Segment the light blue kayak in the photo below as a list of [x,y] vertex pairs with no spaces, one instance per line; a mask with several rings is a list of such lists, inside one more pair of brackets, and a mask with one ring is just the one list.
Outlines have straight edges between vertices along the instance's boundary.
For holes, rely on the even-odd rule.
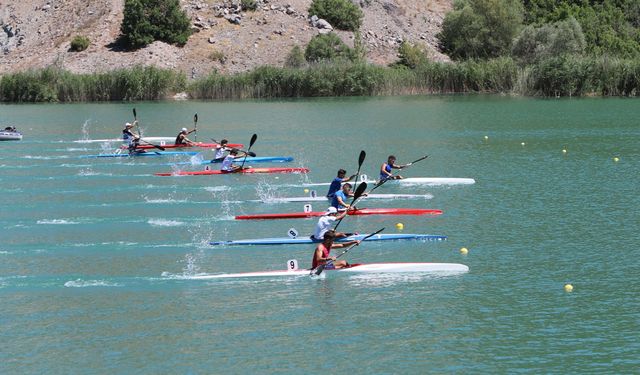
[[104,158],[127,157],[151,157],[179,155],[194,155],[199,152],[172,152],[152,151],[148,151],[143,153],[134,153],[133,155],[129,155],[127,152],[110,154],[88,155],[80,156],[80,158]]
[[[263,157],[254,157],[240,158],[234,159],[234,163],[241,163],[246,160],[247,163],[269,163],[267,162],[276,163],[282,163],[291,162],[294,160],[293,157],[276,156],[267,156]],[[214,163],[221,163],[223,160],[213,160],[215,161],[208,160],[204,160],[196,163],[191,162],[187,162],[171,163],[171,165],[206,165]]]
[[[312,240],[309,236],[302,237],[291,238],[287,237],[273,238],[251,239],[232,241],[215,241],[209,243],[212,245],[275,245],[298,244],[309,244],[321,242],[321,241]],[[401,240],[442,241],[447,239],[447,236],[440,235],[420,234],[377,234],[364,240],[366,241],[378,241]],[[355,240],[361,240],[369,234],[359,234],[338,239],[334,242],[343,242]]]

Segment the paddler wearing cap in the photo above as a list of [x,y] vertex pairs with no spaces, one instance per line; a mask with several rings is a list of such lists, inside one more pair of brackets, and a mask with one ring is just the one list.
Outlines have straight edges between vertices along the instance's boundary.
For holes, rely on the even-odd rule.
[[[338,213],[336,207],[330,206],[325,212],[319,219],[316,225],[316,227],[313,235],[311,235],[311,239],[315,241],[322,241],[326,232],[328,232],[336,220],[340,220],[346,216],[347,212],[345,211]],[[336,238],[342,238],[348,236],[348,233],[336,232],[335,235]]]
[[346,247],[353,245],[359,245],[361,241],[357,240],[338,243],[334,243],[336,236],[334,230],[329,230],[324,235],[323,242],[318,244],[314,252],[311,269],[315,269],[322,264],[326,264],[325,269],[335,269],[346,268],[350,266],[345,260],[336,260],[336,257],[331,256],[330,253],[331,249]]
[[134,140],[135,139],[139,139],[139,135],[133,132],[133,130],[134,126],[138,123],[137,120],[132,123],[127,122],[125,125],[124,129],[122,131],[122,137],[125,142],[127,142],[127,146],[129,146],[129,148]]
[[187,135],[195,131],[195,129],[189,130],[186,128],[182,128],[181,130],[176,137],[175,141],[175,145],[192,145],[195,143],[189,139],[188,140]]

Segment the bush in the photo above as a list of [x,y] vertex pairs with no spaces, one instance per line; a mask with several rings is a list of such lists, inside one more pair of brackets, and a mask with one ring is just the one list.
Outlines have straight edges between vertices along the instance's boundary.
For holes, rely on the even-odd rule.
[[304,52],[305,59],[309,62],[313,62],[328,61],[338,59],[344,59],[352,61],[356,59],[356,53],[351,49],[334,33],[330,33],[326,34],[320,34],[313,37],[308,44]]
[[448,13],[444,20],[442,30],[438,35],[442,50],[454,59],[483,58],[489,58],[507,55],[511,50],[511,44],[513,39],[517,34],[522,24],[522,16],[523,12],[521,2],[517,0],[466,0],[455,3],[454,11]]
[[90,42],[88,38],[87,37],[78,35],[79,36],[75,36],[71,42],[70,46],[70,50],[73,51],[79,52],[87,49],[90,44]]
[[585,51],[586,45],[585,39],[579,23],[572,17],[565,21],[561,21],[551,24],[546,24],[538,28],[531,26],[525,27],[514,41],[512,49],[512,53],[521,63],[530,64],[552,57],[566,54],[575,55],[581,55]]
[[301,48],[296,44],[291,50],[287,56],[284,65],[286,67],[295,68],[299,68],[305,65],[306,62],[304,54]]
[[209,54],[209,58],[213,61],[217,61],[224,64],[226,62],[226,58],[225,54],[221,51],[217,50],[214,50]]
[[361,9],[348,0],[314,0],[308,10],[308,14],[311,16],[315,15],[329,22],[334,27],[340,30],[357,31],[361,25],[364,15]]
[[127,47],[134,48],[138,48],[146,46],[156,40],[163,41],[170,44],[184,45],[187,41],[191,33],[191,24],[189,19],[185,13],[180,7],[179,0],[125,0],[124,14],[124,18],[121,25],[121,40]]
[[255,11],[257,8],[257,4],[256,0],[242,0],[241,3],[241,5],[242,9],[251,11]]
[[405,66],[409,68],[414,69],[418,66],[425,63],[427,60],[427,56],[425,51],[421,48],[417,46],[404,41],[398,49],[399,61],[395,64]]

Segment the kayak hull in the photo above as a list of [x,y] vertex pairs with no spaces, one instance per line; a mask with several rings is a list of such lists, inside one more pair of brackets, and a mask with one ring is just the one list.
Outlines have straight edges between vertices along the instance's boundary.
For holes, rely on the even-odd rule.
[[[157,145],[168,149],[173,148],[197,148],[195,147],[204,148],[214,148],[220,145],[216,143],[206,143],[198,142],[193,145],[187,144],[167,144],[163,141],[157,144]],[[140,144],[137,148],[142,149],[149,149],[156,148],[152,145],[144,144]],[[245,145],[241,144],[227,144],[226,148],[227,147],[232,148],[241,148]],[[127,145],[123,145],[119,148],[123,149],[127,149],[128,147]]]
[[92,155],[88,155],[80,156],[80,158],[106,158],[127,157],[155,157],[164,156],[191,155],[196,155],[198,152],[184,152],[180,151],[174,152],[149,151],[142,153],[135,153],[131,155],[127,153],[113,154]]
[[0,141],[17,141],[22,140],[23,136],[22,133],[18,132],[6,131],[0,131]]
[[[263,157],[256,157],[238,158],[234,160],[235,163],[239,163],[246,162],[251,164],[254,163],[284,163],[293,161],[295,159],[292,157],[278,156],[267,156]],[[186,162],[172,163],[169,165],[203,165],[218,164],[222,163],[222,160],[213,160],[215,161],[207,160],[203,160],[198,162]]]
[[[365,209],[348,210],[348,215],[428,215],[441,215],[444,211],[435,209],[422,209],[400,208],[365,208]],[[242,215],[235,216],[235,220],[255,220],[278,219],[290,219],[316,217],[324,215],[324,211],[310,212],[281,213],[277,214],[264,214]]]
[[[255,200],[255,202],[272,203],[301,202],[329,202],[329,199],[324,196],[318,196],[314,197],[308,196],[310,197],[288,197],[270,198],[259,200]],[[377,194],[373,193],[366,196],[362,199],[384,199],[388,200],[397,199],[432,199],[434,195],[428,194]]]
[[[229,246],[242,245],[275,245],[298,244],[309,244],[322,242],[318,240],[313,240],[309,237],[298,237],[296,238],[283,237],[279,238],[273,238],[253,239],[230,241],[214,241],[209,243],[214,246],[221,245]],[[366,241],[383,241],[406,240],[439,241],[443,241],[447,239],[448,236],[424,234],[377,234],[364,240]],[[337,239],[335,242],[343,242],[355,240],[363,240],[368,234],[361,234]]]
[[[370,274],[409,273],[424,273],[455,274],[464,273],[469,271],[468,266],[462,264],[448,263],[374,263],[372,264],[355,264],[348,268],[333,270],[326,270],[322,273],[327,275],[346,274],[355,274],[359,273]],[[310,276],[311,270],[306,269],[302,269],[290,271],[286,270],[258,272],[238,273],[211,275],[196,275],[187,277],[188,279],[201,280],[244,278],[267,277],[291,277]]]
[[233,172],[226,172],[219,170],[186,171],[171,172],[159,173],[155,173],[156,176],[185,176],[208,175],[218,175],[241,174],[266,173],[296,173],[300,174],[304,173],[308,173],[309,170],[306,168],[246,168]]
[[[430,177],[419,177],[415,178],[407,178],[395,180],[389,180],[382,186],[388,185],[390,186],[395,184],[406,185],[417,184],[434,186],[445,185],[464,185],[475,184],[475,180],[471,178],[452,178]],[[306,184],[302,184],[302,186],[329,186],[331,183],[308,183]],[[368,179],[364,181],[370,184],[376,184],[377,180],[372,180]]]
[[[117,142],[123,142],[123,138],[112,138],[110,139],[96,139],[78,140],[72,141],[75,143],[94,143]],[[146,141],[154,143],[157,142],[173,142],[176,137],[143,137],[141,141]]]

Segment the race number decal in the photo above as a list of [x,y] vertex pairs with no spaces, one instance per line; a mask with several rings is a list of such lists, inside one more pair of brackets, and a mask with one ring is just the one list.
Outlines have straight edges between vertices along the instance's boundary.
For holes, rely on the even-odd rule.
[[166,142],[165,141],[161,141],[160,144],[161,146],[165,146],[166,144]]
[[364,182],[368,182],[368,176],[366,174],[362,174],[360,177],[360,180]]
[[310,193],[310,197],[314,198],[318,195],[317,194],[316,190],[311,190]]
[[307,213],[308,213],[312,211],[312,205],[310,204],[305,204],[304,207],[304,212]]
[[290,271],[294,271],[298,270],[298,264],[297,260],[293,259],[294,260],[288,260],[287,263],[287,270]]
[[298,235],[298,231],[294,228],[290,228],[288,231],[288,236],[293,239],[295,239]]

